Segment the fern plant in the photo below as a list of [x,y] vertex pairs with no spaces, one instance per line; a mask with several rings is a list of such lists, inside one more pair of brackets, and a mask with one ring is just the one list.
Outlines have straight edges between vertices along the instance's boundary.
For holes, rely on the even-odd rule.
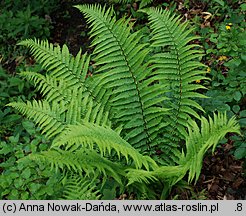
[[[195,81],[206,79],[204,65],[198,62],[202,54],[198,46],[191,43],[197,37],[189,35],[193,29],[187,30],[188,23],[181,23],[180,18],[162,9],[146,9],[141,11],[148,14],[151,31],[151,40],[147,43],[142,43],[142,31],[133,32],[133,22],[126,18],[116,19],[113,8],[107,9],[98,5],[80,5],[76,6],[85,16],[91,29],[92,44],[94,50],[91,56],[81,51],[74,57],[70,54],[66,45],[62,47],[53,45],[45,41],[34,39],[23,40],[20,44],[29,47],[32,54],[47,72],[46,75],[28,71],[20,73],[39,89],[43,96],[43,100],[28,102],[15,102],[8,104],[36,123],[52,142],[49,150],[26,156],[31,160],[50,165],[55,170],[59,169],[63,171],[67,190],[63,198],[81,199],[98,198],[107,182],[112,179],[118,184],[120,189],[119,193],[137,191],[138,197],[153,199],[166,198],[171,188],[188,174],[188,182],[198,179],[201,170],[203,157],[209,148],[215,149],[218,142],[229,132],[240,133],[240,128],[234,117],[228,120],[225,113],[218,113],[207,119],[198,114],[204,110],[193,98],[198,97],[205,97],[196,90],[206,88]],[[94,63],[95,71],[91,77],[87,76],[89,64],[92,58]],[[89,191],[83,196],[85,188]],[[74,193],[79,195],[74,198]]]

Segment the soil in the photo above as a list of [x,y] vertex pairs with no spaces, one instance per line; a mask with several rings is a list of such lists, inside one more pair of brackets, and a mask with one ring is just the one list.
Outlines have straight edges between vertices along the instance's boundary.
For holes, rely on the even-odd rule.
[[91,53],[91,50],[89,46],[91,41],[88,34],[89,30],[89,27],[86,22],[82,14],[78,9],[72,6],[83,4],[98,3],[98,2],[102,3],[104,1],[96,0],[75,0],[71,1],[62,1],[57,11],[56,11],[50,15],[51,22],[53,26],[53,29],[51,33],[51,42],[56,43],[60,45],[66,44],[69,48],[70,52],[75,56],[81,48],[83,52]]
[[[227,143],[218,148],[213,154],[210,153],[204,158],[202,171],[198,181],[193,189],[196,193],[197,197],[195,198],[199,198],[199,194],[203,194],[207,200],[246,200],[246,176],[245,171],[246,169],[244,160],[236,160],[232,155],[230,151],[233,147],[233,143]],[[181,192],[180,199],[194,199],[194,194],[193,194],[188,190]]]
[[225,146],[218,149],[213,156],[207,156],[204,160],[202,172],[197,185],[198,188],[202,189],[206,188],[208,193],[207,195],[209,199],[214,200],[246,200],[246,183],[244,161],[240,160],[236,160],[229,152],[229,151],[223,148],[227,147]]

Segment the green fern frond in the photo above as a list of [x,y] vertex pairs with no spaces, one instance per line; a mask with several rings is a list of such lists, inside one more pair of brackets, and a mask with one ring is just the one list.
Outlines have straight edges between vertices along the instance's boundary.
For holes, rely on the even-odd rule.
[[182,166],[181,165],[177,166],[161,166],[152,172],[153,175],[157,178],[164,182],[167,182],[169,186],[170,187],[171,187],[181,180],[186,174],[187,170]]
[[129,21],[123,18],[117,21],[111,8],[107,10],[98,5],[78,5],[77,8],[84,14],[91,26],[91,37],[96,36],[91,44],[95,47],[93,54],[96,67],[97,65],[96,73],[100,80],[100,86],[95,86],[99,88],[102,86],[111,92],[110,102],[113,109],[113,120],[118,124],[123,125],[123,138],[136,148],[145,151],[151,147],[155,141],[160,128],[164,128],[165,124],[160,124],[163,114],[167,112],[167,109],[161,107],[160,104],[165,99],[164,94],[166,91],[164,86],[159,85],[157,80],[153,79],[147,80],[151,72],[144,60],[149,53],[148,45],[140,43],[142,36],[139,32],[131,33],[132,25]]
[[68,150],[71,148],[78,149],[82,146],[86,148],[88,147],[93,150],[95,144],[97,145],[103,157],[107,152],[110,156],[112,150],[116,151],[119,158],[122,154],[126,159],[128,163],[129,155],[133,160],[135,164],[136,168],[142,168],[143,165],[147,170],[150,168],[157,167],[156,163],[150,157],[142,155],[128,143],[123,139],[114,131],[112,129],[96,125],[91,123],[86,122],[82,125],[69,125],[54,141],[51,147],[60,147],[65,146],[65,149]]
[[44,151],[38,154],[31,154],[27,156],[31,159],[39,163],[45,163],[50,165],[52,169],[56,170],[60,169],[63,170],[67,170],[79,174],[85,171],[86,176],[94,176],[98,172],[106,176],[112,176],[118,183],[122,184],[121,177],[126,175],[126,174],[122,166],[118,164],[112,162],[96,153],[95,151],[83,148],[75,151],[70,151],[66,150],[66,151],[59,149],[53,149],[46,151]]
[[17,45],[23,45],[29,47],[32,54],[35,58],[42,66],[45,69],[53,75],[54,77],[69,81],[71,85],[77,84],[81,85],[84,84],[88,70],[89,63],[90,59],[88,55],[81,55],[81,49],[75,58],[70,54],[67,46],[65,45],[61,48],[59,45],[55,46],[47,41],[42,41],[35,39],[34,40],[30,39],[27,39],[21,42]]
[[[81,49],[75,57],[69,54],[69,50],[65,44],[62,48],[59,45],[55,47],[47,41],[34,40],[28,39],[19,43],[19,45],[24,45],[30,48],[31,52],[44,69],[46,69],[49,73],[48,75],[44,76],[40,74],[31,72],[22,72],[21,74],[34,82],[38,87],[46,98],[46,100],[53,103],[57,103],[61,100],[66,103],[67,108],[66,119],[68,123],[74,123],[81,120],[87,112],[87,117],[91,115],[98,123],[100,118],[96,116],[95,110],[100,110],[101,115],[107,116],[108,108],[109,110],[108,101],[109,96],[104,88],[100,88],[100,93],[95,95],[90,83],[94,82],[93,85],[97,85],[97,83],[86,78],[87,75],[90,58],[87,54],[81,55]],[[106,123],[110,125],[109,118]],[[87,111],[91,109],[91,112]]]
[[64,101],[65,103],[69,103],[70,98],[68,94],[68,87],[66,83],[64,80],[58,79],[52,76],[46,75],[45,76],[39,73],[35,72],[34,72],[24,71],[26,72],[21,72],[19,75],[24,77],[31,81],[40,92],[43,96],[49,102],[57,102]]
[[50,138],[55,136],[64,130],[66,124],[64,116],[64,113],[66,110],[63,103],[60,104],[52,107],[50,105],[47,101],[38,101],[34,100],[31,104],[31,102],[27,101],[27,103],[21,102],[13,102],[6,105],[10,106],[16,109],[21,113],[27,117],[28,119],[32,120],[42,129],[42,133],[45,134],[46,137]]
[[[167,96],[172,99],[168,102],[175,112],[176,120],[179,121],[179,118],[186,120],[190,115],[199,119],[199,115],[195,111],[187,110],[188,106],[182,101],[185,99],[189,99],[195,97],[200,97],[204,98],[205,96],[194,91],[201,89],[205,89],[205,87],[195,83],[198,80],[209,79],[202,75],[206,73],[205,71],[196,69],[205,66],[197,61],[197,59],[202,56],[202,51],[198,49],[194,49],[198,46],[194,44],[188,45],[189,42],[198,38],[199,37],[189,35],[193,29],[187,30],[188,22],[184,23],[181,23],[179,17],[170,14],[171,11],[155,9],[146,9],[145,11],[149,16],[153,36],[152,37],[152,47],[156,47],[164,49],[164,53],[158,53],[154,55],[150,62],[155,72],[163,83],[168,86],[172,93]],[[202,107],[195,102],[190,105],[193,105],[197,108],[203,111]],[[186,126],[181,121],[180,125]],[[179,116],[180,113],[184,116]],[[182,131],[179,132],[184,135]]]
[[[178,143],[187,135],[186,129],[187,125],[187,120],[193,117],[200,119],[199,114],[193,109],[195,108],[201,111],[204,111],[202,107],[192,99],[195,97],[205,98],[205,96],[195,91],[206,88],[201,85],[195,83],[199,80],[209,79],[202,75],[206,73],[199,68],[205,66],[196,60],[202,56],[202,50],[197,49],[197,45],[192,44],[188,45],[189,42],[199,37],[189,35],[193,29],[187,30],[188,23],[181,23],[179,17],[171,14],[171,12],[166,10],[148,8],[150,9],[140,10],[148,14],[152,31],[151,46],[154,52],[156,48],[160,49],[163,51],[154,54],[150,59],[150,63],[153,71],[153,75],[157,76],[162,84],[167,87],[168,93],[165,94],[171,100],[166,100],[164,105],[172,109],[168,115],[167,120],[169,123],[167,128],[164,129],[170,133],[164,135],[163,152],[167,152],[164,157],[169,158],[168,163],[175,164],[179,158],[172,153],[172,149],[176,149],[178,147]],[[171,154],[171,157],[167,156]]]
[[234,116],[228,120],[226,114],[227,113],[219,113],[214,115],[213,120],[210,116],[208,120],[202,116],[201,121],[201,128],[200,130],[197,124],[194,120],[189,120],[188,133],[186,140],[186,154],[183,153],[179,164],[185,167],[189,172],[189,182],[195,178],[196,182],[197,181],[201,171],[203,158],[205,154],[209,148],[213,147],[213,151],[220,140],[229,132],[234,133],[240,133],[240,127]]
[[154,169],[156,170],[150,171],[131,169],[126,169],[127,173],[126,177],[128,178],[128,185],[138,182],[139,183],[151,184],[149,183],[154,182],[160,181],[163,182],[168,182],[170,186],[174,185],[184,177],[187,171],[184,166],[161,166]]
[[36,101],[24,103],[25,102],[14,102],[7,105],[12,106],[29,119],[34,121],[41,129],[43,134],[49,138],[51,138],[57,135],[65,129],[66,125],[70,124],[74,124],[81,123],[85,120],[89,120],[93,123],[105,126],[110,126],[110,122],[108,118],[108,112],[103,109],[103,106],[98,105],[94,106],[93,102],[86,97],[82,98],[82,93],[76,87],[68,94],[69,98],[69,101],[63,100],[58,103],[55,101],[51,103],[47,101]]
[[82,55],[80,50],[75,58],[70,54],[68,49],[66,45],[61,48],[59,45],[55,46],[47,41],[41,41],[37,39],[31,40],[33,39],[27,39],[21,42],[17,45],[23,45],[29,47],[32,54],[35,58],[42,66],[45,69],[50,73],[50,75],[56,78],[65,82],[67,88],[72,88],[77,85],[84,91],[82,92],[88,92],[91,97],[98,103],[106,102],[101,98],[95,97],[87,81],[86,76],[87,76],[90,58],[87,54]]
[[128,180],[128,182],[127,186],[132,185],[130,184],[140,183],[144,183],[148,185],[149,184],[152,182],[158,181],[158,179],[154,176],[153,172],[148,171],[144,170],[128,169],[127,168],[127,172],[126,176]]
[[62,199],[69,200],[97,200],[99,199],[101,195],[99,190],[98,190],[96,186],[95,181],[91,181],[91,179],[87,177],[83,177],[79,175],[73,175],[75,174],[71,175],[65,176],[65,179],[63,179],[64,188],[63,193]]

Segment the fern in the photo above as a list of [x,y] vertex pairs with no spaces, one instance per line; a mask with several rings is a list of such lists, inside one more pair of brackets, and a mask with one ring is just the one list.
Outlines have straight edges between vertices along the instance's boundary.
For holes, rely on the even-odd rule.
[[14,107],[15,108],[24,115],[25,115],[30,119],[37,123],[38,127],[39,125],[42,130],[42,133],[46,133],[44,134],[49,138],[51,138],[63,131],[65,127],[66,123],[64,120],[64,116],[63,114],[65,110],[64,104],[58,105],[53,106],[55,107],[51,107],[49,103],[46,101],[38,101],[34,100],[32,103],[28,101],[27,103],[21,102],[13,102],[7,105]]
[[92,27],[91,35],[96,37],[91,44],[96,47],[93,53],[95,57],[94,60],[100,68],[96,70],[101,80],[100,84],[108,89],[112,92],[110,101],[112,105],[114,114],[113,120],[119,124],[123,124],[123,137],[134,147],[143,151],[150,150],[151,144],[155,143],[158,136],[158,131],[166,125],[161,120],[162,116],[168,110],[158,105],[167,98],[162,96],[165,92],[165,86],[153,83],[156,81],[152,76],[152,79],[147,79],[151,72],[144,61],[149,51],[145,44],[140,43],[141,36],[139,32],[131,33],[131,25],[128,20],[122,19],[116,21],[111,8],[107,10],[98,6],[90,5],[76,6],[88,19]]
[[[187,30],[188,24],[181,22],[180,18],[160,9],[145,9],[140,11],[147,13],[152,31],[150,42],[142,43],[142,31],[133,32],[133,25],[128,18],[116,19],[115,14],[112,8],[107,9],[99,5],[81,5],[77,7],[85,16],[91,29],[92,45],[94,49],[92,55],[84,54],[80,51],[75,57],[69,54],[67,46],[54,46],[46,41],[32,40],[24,40],[19,44],[29,47],[33,55],[46,71],[46,75],[28,71],[20,73],[35,85],[44,98],[40,101],[14,102],[9,104],[28,118],[33,120],[46,136],[51,139],[52,143],[48,151],[27,155],[28,159],[34,160],[38,163],[45,163],[55,170],[62,170],[64,174],[65,199],[80,199],[99,198],[97,194],[102,194],[103,185],[111,178],[121,187],[121,191],[138,191],[140,197],[157,198],[159,193],[163,198],[171,188],[188,174],[188,182],[197,181],[200,174],[203,158],[208,149],[215,148],[218,142],[229,132],[240,133],[240,128],[234,117],[228,120],[225,113],[219,113],[207,119],[199,114],[205,110],[193,99],[205,97],[196,91],[206,88],[194,81],[207,79],[204,75],[204,65],[198,61],[202,54],[198,46],[190,43],[198,37],[190,35],[192,30]],[[91,58],[94,62],[95,72],[91,77],[87,77],[88,67]],[[157,155],[155,151],[162,151],[162,155]]]
[[141,11],[148,13],[152,31],[151,45],[152,49],[157,48],[163,50],[163,52],[154,54],[149,62],[152,64],[152,68],[159,78],[161,83],[169,89],[167,96],[171,99],[166,101],[165,100],[165,105],[171,108],[171,112],[168,116],[167,121],[170,123],[166,129],[169,133],[164,135],[164,143],[163,152],[167,152],[164,156],[165,160],[169,163],[175,164],[172,161],[176,162],[179,157],[176,152],[172,152],[172,149],[177,148],[179,141],[187,136],[186,128],[188,119],[194,117],[200,119],[199,115],[194,108],[201,111],[204,111],[202,107],[192,99],[196,97],[205,98],[205,96],[196,92],[199,89],[206,89],[202,85],[196,84],[196,80],[208,79],[202,75],[206,72],[200,69],[200,68],[205,66],[200,63],[196,59],[202,56],[201,50],[197,49],[197,45],[194,44],[188,45],[188,43],[199,37],[195,36],[190,36],[190,32],[194,29],[187,30],[188,23],[182,23],[178,16],[171,15],[170,11],[157,9],[146,9]]
[[[100,192],[97,188],[95,182],[90,179],[85,177],[81,178],[81,176],[77,175],[68,175],[63,179],[64,189],[62,199],[71,200],[95,200],[100,198]],[[73,192],[76,191],[76,193]]]
[[156,181],[160,179],[165,182],[166,182],[171,186],[175,184],[179,181],[186,175],[187,171],[189,172],[188,181],[191,182],[195,178],[196,182],[198,180],[202,166],[203,157],[209,148],[213,147],[213,151],[220,140],[229,132],[235,133],[239,133],[240,127],[236,121],[234,116],[228,120],[225,113],[219,113],[218,115],[214,114],[214,118],[209,117],[209,120],[203,117],[201,119],[201,130],[198,126],[194,120],[190,120],[188,128],[188,133],[186,137],[186,154],[183,152],[179,162],[177,166],[162,166],[152,171],[136,170],[132,169],[128,169],[127,176],[129,180],[129,184],[139,182],[143,182],[150,183],[150,181]]
[[71,56],[68,49],[65,44],[62,48],[59,46],[53,46],[53,44],[49,44],[48,41],[43,41],[27,39],[27,40],[20,42],[19,45],[24,45],[29,47],[31,52],[39,63],[43,66],[42,67],[52,74],[53,77],[59,78],[64,80],[68,82],[73,86],[76,84],[80,85],[86,88],[85,81],[86,76],[88,71],[88,67],[90,59],[88,55],[83,55],[81,59],[81,49],[75,58]]
[[[20,73],[27,78],[40,86],[41,93],[46,96],[48,101],[51,97],[53,103],[54,101],[53,97],[59,100],[60,99],[64,102],[70,103],[72,108],[74,108],[74,110],[70,112],[73,113],[80,111],[81,107],[85,109],[80,112],[86,112],[87,107],[85,103],[89,106],[101,106],[107,113],[107,109],[106,105],[107,101],[107,96],[101,88],[101,94],[97,94],[97,98],[94,94],[90,89],[88,81],[86,77],[90,60],[90,58],[87,54],[81,55],[81,49],[75,57],[71,56],[66,45],[61,48],[60,46],[54,46],[47,41],[43,41],[27,39],[27,40],[20,42],[19,45],[24,45],[30,48],[31,52],[36,59],[48,73],[50,75],[47,77],[42,76],[29,72]],[[60,98],[61,95],[66,98]],[[83,98],[76,99],[81,96]],[[74,106],[75,103],[78,106]],[[92,98],[94,102],[92,103]],[[83,104],[80,103],[84,102]]]
[[234,116],[228,120],[225,113],[219,113],[218,115],[214,114],[214,118],[209,117],[209,120],[203,117],[202,116],[201,123],[201,130],[198,126],[194,120],[190,120],[190,123],[188,127],[188,134],[186,137],[186,151],[187,151],[186,155],[182,154],[179,164],[185,166],[187,171],[189,170],[189,176],[188,180],[191,181],[195,178],[197,182],[199,177],[202,166],[203,157],[209,148],[213,147],[213,152],[217,144],[226,134],[230,132],[235,133],[239,133],[240,127],[236,121]]
[[85,123],[82,125],[72,125],[66,128],[54,142],[52,147],[58,147],[65,146],[66,150],[71,148],[75,149],[76,148],[80,148],[81,146],[86,147],[93,150],[95,144],[97,144],[102,156],[106,155],[106,151],[110,156],[112,150],[116,151],[119,158],[122,154],[126,159],[128,163],[129,155],[133,160],[135,162],[136,168],[141,168],[143,165],[149,171],[149,164],[152,167],[157,167],[156,163],[150,158],[146,156],[143,156],[135,149],[128,143],[124,140],[114,131],[109,128],[107,128],[89,123]]
[[48,75],[45,76],[39,73],[35,72],[25,71],[26,72],[21,72],[20,75],[26,78],[31,82],[33,83],[35,87],[39,90],[43,97],[45,97],[48,102],[53,102],[57,103],[61,101],[65,102],[66,103],[70,103],[72,97],[71,96],[71,90],[67,84],[67,82],[61,79],[58,79],[52,76],[48,76]]
[[82,173],[86,176],[94,176],[97,172],[102,173],[106,178],[107,174],[112,177],[118,182],[122,184],[121,176],[125,176],[125,172],[120,165],[112,162],[98,155],[95,151],[86,149],[82,149],[74,151],[66,151],[59,149],[50,149],[52,150],[42,152],[39,154],[34,154],[28,155],[29,159],[36,161],[40,163],[45,163],[51,166],[51,169],[56,170],[61,169],[70,171],[74,173],[80,174]]

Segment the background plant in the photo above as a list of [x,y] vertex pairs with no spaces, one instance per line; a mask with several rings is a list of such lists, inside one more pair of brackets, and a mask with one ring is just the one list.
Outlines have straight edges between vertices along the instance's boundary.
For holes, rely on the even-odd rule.
[[[214,1],[213,5],[217,5],[217,7],[210,7],[208,11],[212,16],[208,19],[200,30],[197,29],[203,38],[201,41],[207,54],[204,60],[209,67],[208,72],[212,80],[210,84],[206,84],[209,88],[206,94],[211,99],[200,101],[207,112],[212,112],[216,110],[226,110],[230,116],[237,115],[240,124],[243,129],[243,136],[238,136],[234,135],[227,140],[223,140],[229,142],[234,141],[234,147],[232,151],[237,159],[241,159],[246,157],[245,140],[245,86],[246,82],[245,55],[245,48],[246,44],[245,37],[245,3],[234,2]],[[218,14],[216,11],[221,11],[222,9],[227,11],[226,13],[222,12]],[[216,19],[220,19],[220,22],[216,22]],[[208,23],[214,23],[214,25],[208,25]],[[223,6],[222,8],[218,6],[219,4]]]
[[[47,176],[50,171],[45,171],[45,167],[40,168],[36,165],[32,163],[19,163],[17,166],[17,161],[31,152],[47,149],[48,145],[48,141],[35,129],[33,123],[24,119],[11,108],[4,106],[8,103],[14,101],[25,101],[34,97],[38,97],[32,86],[15,73],[30,67],[30,61],[25,62],[23,56],[26,50],[17,48],[16,42],[24,38],[35,36],[45,38],[50,35],[51,23],[45,18],[54,8],[55,1],[44,1],[40,0],[34,1],[11,1],[7,0],[0,3],[0,79],[0,168],[0,174],[0,195],[1,199],[46,199],[49,195],[51,198],[54,193],[52,186],[56,185],[51,182],[59,177],[57,176],[52,179]],[[31,68],[36,71],[40,70],[39,65]],[[45,186],[47,181],[52,187]],[[41,178],[40,172],[44,174]]]
[[[14,112],[12,108],[4,106],[11,101],[25,101],[37,96],[35,91],[34,91],[29,83],[17,76],[7,74],[6,70],[2,68],[0,70],[0,89],[1,95],[0,108],[0,158],[1,164],[0,189],[1,199],[40,199],[55,198],[54,194],[59,194],[59,190],[54,191],[54,187],[59,188],[59,181],[57,182],[59,178],[59,173],[53,175],[47,167],[43,166],[38,166],[34,163],[30,163],[30,161],[22,161],[17,163],[19,160],[32,152],[33,153],[48,149],[49,143],[42,134],[41,136],[39,129],[35,129],[35,125],[31,122],[24,119],[18,114]],[[39,66],[34,66],[31,70],[39,70]]]
[[51,21],[48,15],[54,10],[57,3],[57,1],[53,0],[49,1],[45,0],[24,1],[16,0],[18,1],[7,0],[1,2],[0,7],[0,59],[3,64],[10,63],[17,57],[20,56],[23,51],[15,46],[17,42],[23,39],[30,37],[37,37],[45,39],[50,36]]

